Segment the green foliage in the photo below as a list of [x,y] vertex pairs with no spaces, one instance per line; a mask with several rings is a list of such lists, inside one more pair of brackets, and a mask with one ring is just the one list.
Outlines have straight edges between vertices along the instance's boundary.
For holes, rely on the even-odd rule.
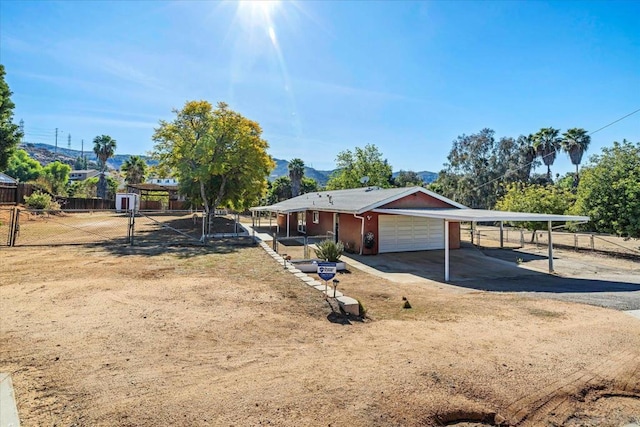
[[96,136],[93,141],[93,150],[98,159],[101,173],[99,177],[97,192],[97,196],[100,198],[107,198],[107,182],[104,173],[107,168],[107,160],[114,155],[117,144],[114,139],[107,135],[102,135],[100,136]]
[[[267,194],[267,203],[272,204],[288,199],[292,197],[292,190],[291,179],[285,175],[277,178],[269,184]],[[300,194],[304,194],[312,192],[318,191],[318,184],[316,180],[304,176],[301,181],[301,185]]]
[[586,130],[581,128],[573,128],[566,131],[563,135],[561,141],[561,147],[569,156],[571,161],[576,167],[576,179],[573,186],[577,186],[578,176],[578,168],[582,160],[583,155],[587,150],[591,142],[591,138]]
[[324,260],[330,262],[338,262],[344,251],[344,246],[341,241],[335,242],[332,240],[328,239],[321,242],[316,245],[318,247],[314,251],[316,255],[319,259]]
[[[507,186],[507,191],[496,204],[495,208],[498,210],[518,212],[524,212],[554,214],[565,214],[573,204],[575,197],[569,190],[551,185],[546,186],[533,184],[530,185],[513,183]],[[547,229],[547,223],[535,222],[524,222],[524,227],[531,230]]]
[[28,182],[37,179],[42,173],[42,166],[38,161],[30,157],[28,153],[24,150],[19,149],[19,150],[14,151],[13,155],[9,158],[8,165],[6,171],[7,175],[17,179],[21,182]]
[[29,209],[37,209],[41,210],[59,208],[58,204],[54,202],[49,194],[36,191],[29,196],[25,196],[25,203]]
[[625,237],[640,238],[640,143],[634,144],[625,140],[621,143],[615,142],[613,147],[603,149],[601,155],[593,156],[590,160],[590,165],[583,170],[577,190],[577,200],[572,212],[577,214],[590,216],[589,226],[595,231],[620,235]]
[[65,188],[69,180],[69,176],[71,169],[69,165],[56,161],[49,164],[43,168],[41,178],[47,182],[47,186],[53,194],[60,195],[64,195]]
[[397,187],[423,186],[423,180],[416,172],[412,171],[407,171],[401,170],[398,174],[394,179],[394,185]]
[[[355,188],[367,186],[376,186],[384,188],[391,188],[392,178],[392,169],[386,159],[383,159],[382,154],[374,144],[367,144],[364,148],[356,147],[354,152],[347,150],[340,152],[336,159],[337,165],[337,169],[332,175],[327,183],[326,188],[330,190]],[[364,176],[369,178],[367,183],[360,182]]]
[[20,141],[23,136],[19,126],[13,123],[13,112],[15,105],[11,99],[12,92],[5,80],[5,66],[0,64],[0,171],[4,171],[7,166],[14,149]]
[[144,182],[147,171],[147,165],[143,158],[139,156],[134,155],[125,160],[120,169],[125,173],[125,180],[127,184],[138,184]]
[[296,197],[301,194],[301,182],[304,175],[304,163],[300,158],[295,158],[290,161],[288,165],[289,176],[291,184],[291,191],[292,197]]
[[429,187],[435,189],[438,193],[465,205],[474,208],[490,209],[494,206],[497,200],[504,192],[503,184],[514,182],[526,182],[529,177],[531,166],[535,165],[530,137],[521,137],[517,139],[505,137],[496,142],[493,130],[486,128],[475,134],[459,136],[454,142],[451,150],[447,158],[448,162],[440,173],[437,180]]
[[76,170],[86,170],[88,165],[86,157],[82,157],[78,156],[75,160],[74,162],[73,169]]
[[[83,198],[93,198],[97,197],[97,189],[99,181],[99,177],[95,176],[87,179],[86,180],[73,182],[69,185],[67,192],[70,197]],[[107,188],[106,197],[109,199],[114,199],[119,185],[117,180],[110,176],[106,176],[105,180]]]
[[231,109],[224,103],[218,103],[216,111],[208,101],[191,101],[186,103],[182,110],[173,110],[177,117],[171,122],[161,121],[154,134],[155,150],[154,154],[160,163],[160,168],[171,170],[180,182],[180,191],[184,194],[196,205],[203,204],[206,213],[219,206],[230,206],[236,209],[243,210],[253,205],[262,198],[267,186],[267,177],[275,164],[267,152],[268,142],[261,138],[262,130],[257,123],[246,118]]
[[547,167],[547,178],[551,181],[551,170],[550,168],[553,164],[557,156],[558,151],[561,149],[561,139],[559,136],[559,129],[549,127],[547,128],[543,128],[533,136],[533,147],[536,153]]

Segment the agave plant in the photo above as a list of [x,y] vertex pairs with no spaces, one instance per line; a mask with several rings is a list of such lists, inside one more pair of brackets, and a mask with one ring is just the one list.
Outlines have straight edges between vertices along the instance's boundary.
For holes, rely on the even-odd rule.
[[344,246],[342,242],[338,241],[337,243],[332,240],[327,239],[321,242],[316,245],[318,247],[314,251],[316,255],[319,259],[324,260],[330,262],[338,262],[344,251]]

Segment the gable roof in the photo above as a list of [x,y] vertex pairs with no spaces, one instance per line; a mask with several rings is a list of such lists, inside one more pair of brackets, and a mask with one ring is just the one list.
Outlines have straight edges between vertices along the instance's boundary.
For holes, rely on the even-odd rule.
[[359,214],[379,207],[412,194],[420,192],[444,202],[456,208],[466,209],[466,207],[458,203],[418,186],[412,187],[382,189],[378,187],[361,188],[307,193],[272,205],[255,207],[251,208],[252,211],[267,211],[284,213],[311,210],[352,213]]
[[17,180],[1,172],[0,173],[0,184],[6,184],[15,185],[17,184]]

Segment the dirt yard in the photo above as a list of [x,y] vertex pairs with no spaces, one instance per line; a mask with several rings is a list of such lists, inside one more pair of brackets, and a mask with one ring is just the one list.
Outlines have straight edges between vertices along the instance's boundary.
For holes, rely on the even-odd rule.
[[[298,281],[257,246],[219,242],[214,248],[102,248],[92,247],[20,248],[0,249],[0,372],[11,372],[23,426],[232,426],[266,425],[289,426],[438,426],[442,425],[617,426],[640,421],[640,321],[622,312],[579,304],[526,297],[513,293],[459,292],[435,283],[391,283],[354,269],[340,276],[340,289],[364,303],[370,317],[364,321],[348,320],[333,312],[318,292]],[[413,308],[402,309],[406,297]]]

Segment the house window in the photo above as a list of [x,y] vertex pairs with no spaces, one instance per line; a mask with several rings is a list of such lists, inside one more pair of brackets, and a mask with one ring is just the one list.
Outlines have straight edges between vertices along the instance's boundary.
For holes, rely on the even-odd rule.
[[313,211],[313,222],[314,224],[318,224],[319,222],[319,212],[317,211]]

